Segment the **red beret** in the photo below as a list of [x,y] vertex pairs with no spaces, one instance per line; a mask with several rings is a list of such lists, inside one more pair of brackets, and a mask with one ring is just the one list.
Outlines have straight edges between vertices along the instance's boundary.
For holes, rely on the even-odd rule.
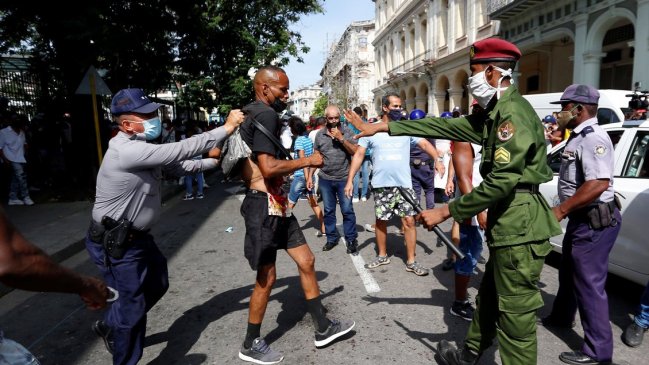
[[474,43],[470,49],[470,64],[496,62],[515,62],[519,60],[521,56],[520,50],[513,44],[507,41],[497,38],[489,38]]

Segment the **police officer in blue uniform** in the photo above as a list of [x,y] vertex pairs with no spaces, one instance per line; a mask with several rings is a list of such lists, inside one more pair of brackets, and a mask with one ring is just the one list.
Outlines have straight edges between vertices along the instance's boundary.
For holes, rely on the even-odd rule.
[[120,131],[111,141],[98,173],[95,200],[90,228],[86,241],[86,247],[91,257],[102,273],[107,284],[118,291],[119,296],[106,313],[104,320],[96,321],[92,327],[94,332],[102,338],[116,365],[136,364],[142,356],[147,318],[147,313],[165,293],[168,287],[167,261],[156,245],[149,231],[160,215],[161,207],[160,184],[163,170],[170,175],[182,176],[188,173],[197,173],[217,166],[216,160],[212,158],[193,160],[193,156],[200,155],[214,149],[244,121],[243,113],[237,109],[231,112],[224,126],[175,143],[159,144],[145,143],[159,137],[161,130],[161,122],[157,112],[161,105],[151,101],[141,89],[123,89],[114,95],[111,105],[111,113],[117,121]]
[[562,105],[557,123],[560,129],[571,128],[572,132],[563,153],[558,186],[558,192],[561,203],[552,209],[558,220],[569,219],[563,242],[562,257],[559,273],[559,289],[550,315],[542,320],[542,325],[571,328],[578,309],[584,331],[584,343],[580,351],[560,353],[560,360],[569,364],[611,364],[613,350],[612,330],[609,321],[609,309],[605,285],[607,277],[609,254],[620,230],[622,221],[618,205],[614,196],[613,182],[614,152],[612,143],[607,133],[598,125],[596,117],[599,97],[599,92],[591,86],[574,84],[566,88],[560,100],[553,103]]

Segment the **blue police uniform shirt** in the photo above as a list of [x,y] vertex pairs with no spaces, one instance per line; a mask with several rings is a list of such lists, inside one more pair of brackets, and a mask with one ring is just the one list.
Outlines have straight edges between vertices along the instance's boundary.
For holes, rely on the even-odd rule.
[[558,192],[561,203],[574,195],[577,189],[587,181],[597,179],[609,179],[609,187],[592,203],[608,202],[613,200],[614,196],[613,182],[614,164],[614,152],[612,143],[609,136],[597,123],[597,118],[592,118],[583,122],[573,130],[563,152],[558,184]]

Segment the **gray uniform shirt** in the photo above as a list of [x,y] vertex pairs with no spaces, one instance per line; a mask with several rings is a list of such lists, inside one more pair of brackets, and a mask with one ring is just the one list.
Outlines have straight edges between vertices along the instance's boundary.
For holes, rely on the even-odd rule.
[[609,136],[597,123],[597,118],[592,118],[578,125],[572,132],[563,152],[558,184],[558,192],[561,202],[574,195],[576,191],[585,181],[597,179],[609,179],[609,187],[592,203],[608,202],[614,199],[613,179],[614,161],[614,152],[612,143]]
[[185,174],[198,172],[216,167],[216,161],[212,159],[190,160],[193,156],[199,155],[213,148],[226,137],[226,130],[222,127],[176,143],[160,144],[149,144],[137,135],[133,136],[120,132],[111,140],[97,176],[96,195],[92,213],[93,220],[100,223],[105,215],[119,221],[123,216],[133,223],[133,228],[140,230],[147,230],[157,221],[161,208],[160,183],[163,169],[170,174],[180,176]]
[[[346,180],[349,172],[351,157],[345,148],[341,143],[327,135],[327,127],[322,127],[315,136],[314,150],[320,151],[323,157],[324,163],[321,168],[318,176],[330,180],[339,181]],[[359,143],[353,138],[354,134],[346,125],[340,122],[339,127],[345,139],[349,141],[353,144]]]

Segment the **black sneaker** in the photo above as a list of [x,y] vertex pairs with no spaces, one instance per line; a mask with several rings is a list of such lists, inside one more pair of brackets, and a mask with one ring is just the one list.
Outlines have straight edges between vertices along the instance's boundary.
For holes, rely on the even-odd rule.
[[350,255],[356,256],[359,254],[358,249],[358,245],[357,240],[355,240],[350,243],[347,244],[347,254],[352,254]]
[[451,259],[449,258],[445,260],[444,261],[442,265],[442,270],[444,271],[448,271],[454,268],[455,264],[455,262]]
[[480,356],[467,349],[465,346],[461,349],[456,348],[456,347],[445,340],[441,340],[437,346],[437,350],[438,354],[444,365],[472,365],[476,363],[479,357]]
[[242,360],[258,364],[266,365],[269,364],[275,364],[281,362],[283,359],[283,355],[280,353],[270,348],[263,338],[259,337],[254,339],[252,345],[249,349],[245,349],[242,344],[239,354],[239,358]]
[[105,324],[103,320],[98,320],[92,324],[92,329],[97,335],[103,339],[106,348],[109,353],[113,355],[114,343],[111,333],[111,328]]
[[323,246],[322,250],[325,251],[329,251],[333,249],[338,243],[339,242],[328,242]]
[[450,309],[451,314],[461,318],[468,321],[472,321],[474,309],[470,302],[464,302],[454,301],[452,306]]
[[355,321],[344,321],[332,320],[331,323],[325,331],[321,333],[316,331],[315,334],[315,340],[314,342],[316,347],[322,347],[328,345],[336,339],[344,335],[353,329],[355,325]]

